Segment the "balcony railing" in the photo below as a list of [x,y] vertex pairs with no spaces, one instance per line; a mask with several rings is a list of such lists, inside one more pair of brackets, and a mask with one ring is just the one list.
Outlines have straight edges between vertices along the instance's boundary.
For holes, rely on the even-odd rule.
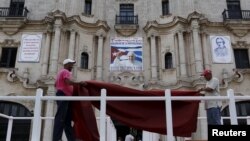
[[4,7],[0,7],[0,17],[27,17],[27,13],[29,12],[27,8],[26,7],[22,8],[16,8]]
[[250,20],[250,10],[239,10],[235,11],[231,10],[224,10],[222,14],[223,15],[223,19],[224,21],[233,19],[240,20]]
[[[34,117],[16,117],[4,115],[0,113],[0,116],[9,120],[7,129],[6,134],[6,141],[10,141],[12,133],[13,119],[32,119],[32,123],[31,140],[34,141],[38,141],[40,140],[42,125],[42,119],[49,120],[53,119],[55,117],[41,117],[42,101],[51,100],[55,100],[84,101],[100,101],[100,129],[100,141],[111,141],[106,139],[106,134],[108,134],[106,127],[106,107],[107,109],[106,100],[113,101],[117,101],[121,100],[130,101],[165,101],[166,106],[165,104],[166,122],[167,134],[165,140],[174,141],[173,131],[172,116],[172,110],[171,105],[172,101],[177,101],[206,100],[226,100],[229,105],[229,109],[230,117],[223,117],[230,120],[232,125],[238,125],[237,118],[245,119],[249,120],[249,116],[241,117],[237,117],[236,104],[235,100],[250,100],[250,96],[236,96],[232,89],[227,90],[227,96],[208,96],[204,97],[198,96],[171,96],[169,89],[165,90],[165,96],[154,96],[156,97],[148,96],[143,97],[141,96],[138,97],[134,96],[129,96],[125,97],[117,96],[107,96],[107,91],[104,89],[101,90],[100,96],[79,96],[71,97],[69,96],[65,97],[47,96],[43,96],[43,90],[39,88],[36,92],[35,96],[0,96],[0,100],[9,100],[7,101],[16,100],[35,100]],[[144,138],[143,141],[152,141],[152,140]],[[116,139],[112,136],[113,139]]]
[[134,16],[120,16],[116,15],[116,24],[138,24],[138,15]]

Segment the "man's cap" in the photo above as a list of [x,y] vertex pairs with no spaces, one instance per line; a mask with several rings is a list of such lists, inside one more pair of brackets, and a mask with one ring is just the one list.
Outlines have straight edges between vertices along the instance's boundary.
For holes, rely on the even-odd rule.
[[63,65],[70,63],[74,63],[73,64],[77,62],[71,59],[66,59],[63,61]]
[[206,69],[206,71],[205,69],[201,75],[202,76],[209,75],[207,74],[212,74],[212,71],[208,69]]

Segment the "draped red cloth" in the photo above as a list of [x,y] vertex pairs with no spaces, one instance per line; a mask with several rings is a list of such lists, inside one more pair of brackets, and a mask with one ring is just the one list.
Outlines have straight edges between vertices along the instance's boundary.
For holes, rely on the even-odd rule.
[[[162,134],[167,134],[166,126],[165,101],[107,101],[106,113],[112,118],[130,127],[134,128]],[[98,132],[96,120],[92,106],[92,105],[99,109],[100,107],[100,101],[77,101],[73,103],[73,118],[75,125],[74,129],[76,133],[77,138],[82,139],[85,141],[99,141],[99,132]],[[195,100],[191,101],[172,101],[173,130],[174,136],[188,137],[191,136],[191,133],[196,131],[198,111],[199,101]],[[83,88],[78,85],[74,86],[74,96],[100,96],[101,92],[101,89],[106,89],[107,93],[107,96],[165,96],[164,90],[138,90],[129,88],[114,84],[102,82],[94,81],[86,81],[88,85]],[[191,91],[171,90],[171,96],[198,96],[197,91]]]

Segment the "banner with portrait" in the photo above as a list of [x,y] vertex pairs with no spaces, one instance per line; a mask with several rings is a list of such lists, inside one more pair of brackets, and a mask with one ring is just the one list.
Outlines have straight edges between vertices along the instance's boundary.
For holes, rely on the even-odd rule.
[[211,46],[213,47],[211,47],[213,62],[216,63],[231,63],[232,61],[231,43],[230,37],[228,36],[210,36]]
[[110,42],[111,50],[111,54],[110,71],[139,71],[143,70],[142,55],[142,49],[143,41],[141,37],[125,38],[113,37],[115,38],[111,38]]

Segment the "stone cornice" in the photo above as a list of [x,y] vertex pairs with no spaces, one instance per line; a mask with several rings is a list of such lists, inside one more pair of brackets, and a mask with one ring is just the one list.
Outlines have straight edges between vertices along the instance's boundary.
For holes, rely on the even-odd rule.
[[65,13],[59,10],[55,10],[55,11],[49,13],[48,16],[45,17],[46,20],[46,17],[53,17],[54,21],[56,19],[62,19],[63,22],[65,22],[67,17],[66,17]]
[[147,32],[152,29],[157,29],[155,30],[164,29],[171,28],[178,25],[179,24],[186,24],[187,22],[187,20],[183,18],[179,17],[175,17],[172,19],[173,20],[167,23],[159,23],[156,21],[148,21],[145,27],[143,28],[145,32]]
[[250,27],[250,23],[249,21],[245,21],[243,20],[239,21],[229,20],[231,21],[226,21],[224,22],[224,26],[236,36],[240,37],[244,37],[245,35],[249,33]]
[[191,22],[192,20],[196,20],[194,19],[201,21],[199,20],[204,20],[205,19],[204,16],[196,11],[192,12],[194,13],[189,14],[187,18],[188,22]]
[[12,39],[6,39],[2,42],[0,42],[0,45],[6,47],[4,46],[12,47],[16,47],[20,46],[20,41],[16,41]]
[[79,26],[84,28],[91,29],[89,28],[95,29],[97,30],[102,29],[106,32],[107,32],[111,29],[110,28],[107,23],[106,21],[97,20],[95,23],[89,23],[82,21],[80,17],[78,16],[73,16],[68,18],[67,17],[67,22],[65,23],[70,24],[75,23]]
[[22,18],[18,19],[19,18],[12,18],[14,19],[9,19],[4,21],[0,21],[0,27],[5,34],[8,35],[13,35],[20,31],[20,29],[24,27],[26,25],[27,21],[27,19],[26,18]]
[[84,29],[88,29],[86,30],[91,31],[94,33],[98,31],[103,30],[104,32],[108,32],[110,29],[106,21],[104,21],[98,20],[92,23],[88,23],[88,22],[82,20],[80,16],[76,15],[70,17],[66,17],[65,13],[59,10],[55,10],[47,15],[44,19],[44,23],[53,25],[58,23],[55,23],[61,21],[61,26],[66,27],[74,24]]

